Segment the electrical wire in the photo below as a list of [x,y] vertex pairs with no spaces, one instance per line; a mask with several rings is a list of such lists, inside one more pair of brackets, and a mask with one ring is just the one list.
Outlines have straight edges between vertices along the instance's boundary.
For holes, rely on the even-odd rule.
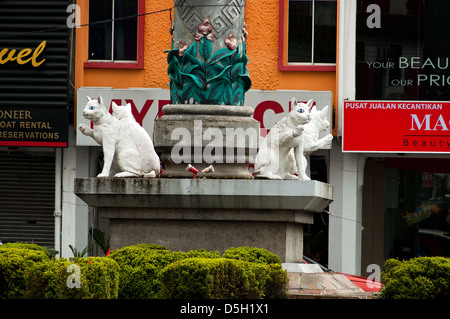
[[[154,14],[170,11],[170,15],[174,7],[170,7],[172,8],[163,9],[155,11],[149,12],[133,15],[126,16],[118,18],[107,19],[78,25],[74,25],[73,28],[79,28],[99,24],[124,20]],[[0,39],[8,38],[13,37],[24,35],[28,35],[38,33],[42,33],[58,31],[68,29],[67,25],[63,27],[58,27],[38,30],[34,31],[21,32],[10,34],[0,34]]]
[[324,210],[322,211],[326,213],[327,213],[327,214],[336,218],[340,218],[343,219],[357,223],[363,224],[362,223],[361,221],[360,221],[345,217],[339,215],[335,212],[331,212]]
[[[222,7],[230,5],[228,3],[223,5],[192,5],[188,6],[184,5],[179,5],[168,8],[155,11],[132,15],[122,17],[118,18],[107,19],[73,26],[73,28],[79,28],[99,24],[124,20],[144,16],[161,13],[169,11],[170,13],[170,21],[172,21],[172,11],[176,7],[187,7],[191,8],[202,7]],[[57,31],[63,30],[69,28],[66,26],[62,27],[58,27],[38,30],[34,31],[20,32],[12,34],[0,34],[0,39],[32,34],[37,33],[41,33]],[[244,6],[238,6],[242,8]]]

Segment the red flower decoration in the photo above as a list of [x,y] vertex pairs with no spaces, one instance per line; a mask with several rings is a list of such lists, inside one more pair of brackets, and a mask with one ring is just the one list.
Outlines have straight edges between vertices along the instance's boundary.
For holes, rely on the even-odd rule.
[[214,38],[214,31],[212,30],[212,26],[210,21],[207,17],[206,19],[204,19],[202,24],[200,24],[197,31],[195,35],[195,40],[198,41],[205,36],[206,36],[207,39],[211,41],[214,41],[213,36]]
[[237,47],[237,40],[234,36],[233,33],[229,33],[229,36],[225,40],[226,45],[232,50],[235,50]]

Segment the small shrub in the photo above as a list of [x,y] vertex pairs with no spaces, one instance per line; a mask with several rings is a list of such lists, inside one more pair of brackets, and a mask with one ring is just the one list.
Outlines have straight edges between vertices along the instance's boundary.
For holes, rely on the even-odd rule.
[[88,294],[89,299],[117,299],[119,288],[119,279],[120,269],[118,264],[114,260],[102,257],[88,257],[84,258],[80,258],[75,262],[81,267],[82,280],[81,285],[85,279],[88,287],[89,295]]
[[[114,260],[101,257],[87,257],[85,258],[77,258],[73,261],[69,261],[64,258],[36,266],[28,279],[28,298],[63,299],[114,299],[118,297],[119,281],[119,267]],[[79,285],[76,285],[77,277],[79,275]],[[70,264],[75,266],[69,269]],[[75,270],[79,269],[79,274]]]
[[27,280],[27,286],[28,290],[27,294],[27,298],[38,299],[84,299],[89,293],[84,274],[80,272],[80,287],[70,287],[67,280],[71,280],[73,284],[75,281],[71,279],[75,275],[73,271],[69,271],[69,265],[76,264],[64,258],[59,259],[35,266]]
[[45,251],[37,249],[26,249],[6,247],[0,247],[0,298],[15,299],[27,298],[27,289],[26,282],[27,278],[32,272],[36,264],[45,264],[49,259]]
[[160,273],[159,278],[162,284],[161,291],[159,297],[171,299],[246,299],[275,298],[279,299],[287,297],[287,291],[286,287],[287,279],[287,273],[282,269],[281,264],[269,264],[248,262],[242,260],[223,258],[210,259],[192,258],[178,261],[167,266]]
[[46,249],[40,245],[27,243],[15,242],[9,242],[11,243],[6,243],[0,246],[1,249],[10,248],[26,249],[33,250],[43,251],[46,252]]
[[212,258],[220,258],[219,252],[208,252],[205,250],[197,250],[186,252],[175,252],[168,250],[162,246],[150,244],[139,244],[136,245],[124,247],[111,253],[108,257],[116,261],[120,267],[120,275],[119,298],[128,299],[151,299],[156,298],[161,287],[161,284],[157,278],[160,271],[169,264],[179,260],[193,257]]
[[160,298],[177,299],[250,299],[261,298],[261,293],[258,289],[258,285],[255,274],[247,269],[247,262],[223,258],[212,259],[190,258],[173,263],[169,265],[161,271],[159,278],[163,285],[160,294]]
[[25,249],[43,251],[51,258],[53,258],[59,252],[54,249],[50,247],[44,247],[36,244],[26,243],[16,242],[12,242],[14,243],[6,243],[0,246],[0,248],[14,248]]
[[271,264],[274,263],[281,264],[281,259],[276,255],[272,253],[265,249],[253,247],[242,247],[234,248],[236,247],[231,247],[223,253],[222,257],[225,258],[242,260],[250,262]]
[[281,264],[273,263],[269,264],[257,263],[248,263],[250,269],[255,275],[258,282],[258,286],[262,293],[261,294],[262,298],[267,299],[283,299],[288,297],[287,289],[288,278],[287,275],[287,271],[283,269]]
[[450,299],[450,259],[442,257],[419,257],[405,261],[401,261],[394,259],[390,259],[386,261],[382,275],[382,280],[385,285],[380,294],[380,297],[386,299],[442,299],[440,298]]
[[[0,298],[67,299],[162,298],[286,298],[286,290],[287,274],[282,270],[280,258],[264,249],[243,247],[226,250],[223,259],[217,251],[209,252],[203,249],[186,252],[173,252],[160,245],[148,244],[141,244],[125,247],[113,252],[107,257],[81,257],[54,259],[47,248],[32,244],[14,243],[0,246]],[[79,271],[79,278],[75,271]]]

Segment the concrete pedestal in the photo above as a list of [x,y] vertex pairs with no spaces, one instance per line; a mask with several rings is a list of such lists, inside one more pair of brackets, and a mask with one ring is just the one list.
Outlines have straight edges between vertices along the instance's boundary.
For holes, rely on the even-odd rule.
[[221,253],[230,247],[249,246],[264,248],[276,254],[286,263],[301,262],[303,253],[303,224],[313,224],[313,213],[322,211],[333,199],[333,186],[316,181],[278,181],[256,180],[200,179],[167,179],[117,178],[113,179],[79,178],[75,180],[75,193],[91,207],[98,207],[99,216],[110,220],[111,249],[145,242],[163,245],[172,250],[187,251],[193,249],[217,250]]
[[249,171],[249,165],[257,154],[257,149],[260,123],[252,117],[253,109],[247,106],[180,104],[170,105],[163,106],[164,115],[155,121],[154,145],[165,167],[160,177],[177,178],[192,178],[192,173],[185,170],[188,164],[192,164],[200,171],[212,164],[216,171],[207,177],[227,178],[252,179],[252,175]]

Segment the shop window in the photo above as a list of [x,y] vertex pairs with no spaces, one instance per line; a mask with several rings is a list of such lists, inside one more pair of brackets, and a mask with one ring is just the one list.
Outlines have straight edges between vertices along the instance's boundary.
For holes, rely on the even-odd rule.
[[89,29],[88,60],[84,67],[91,68],[143,68],[143,51],[144,21],[143,17],[138,15],[144,13],[144,0],[89,0]]
[[335,71],[336,57],[336,32],[337,0],[284,0],[280,2],[280,28],[279,69],[285,71],[289,70],[298,71]]
[[390,0],[373,0],[369,1],[357,1],[356,34],[356,100],[450,100],[450,44],[446,40],[450,31],[450,1],[426,0],[410,0],[406,1]]
[[406,259],[423,256],[450,256],[450,171],[447,167],[447,160],[433,159],[391,159],[386,160],[388,180],[397,182],[387,184],[386,200],[387,204],[386,211],[386,258],[393,258]]

